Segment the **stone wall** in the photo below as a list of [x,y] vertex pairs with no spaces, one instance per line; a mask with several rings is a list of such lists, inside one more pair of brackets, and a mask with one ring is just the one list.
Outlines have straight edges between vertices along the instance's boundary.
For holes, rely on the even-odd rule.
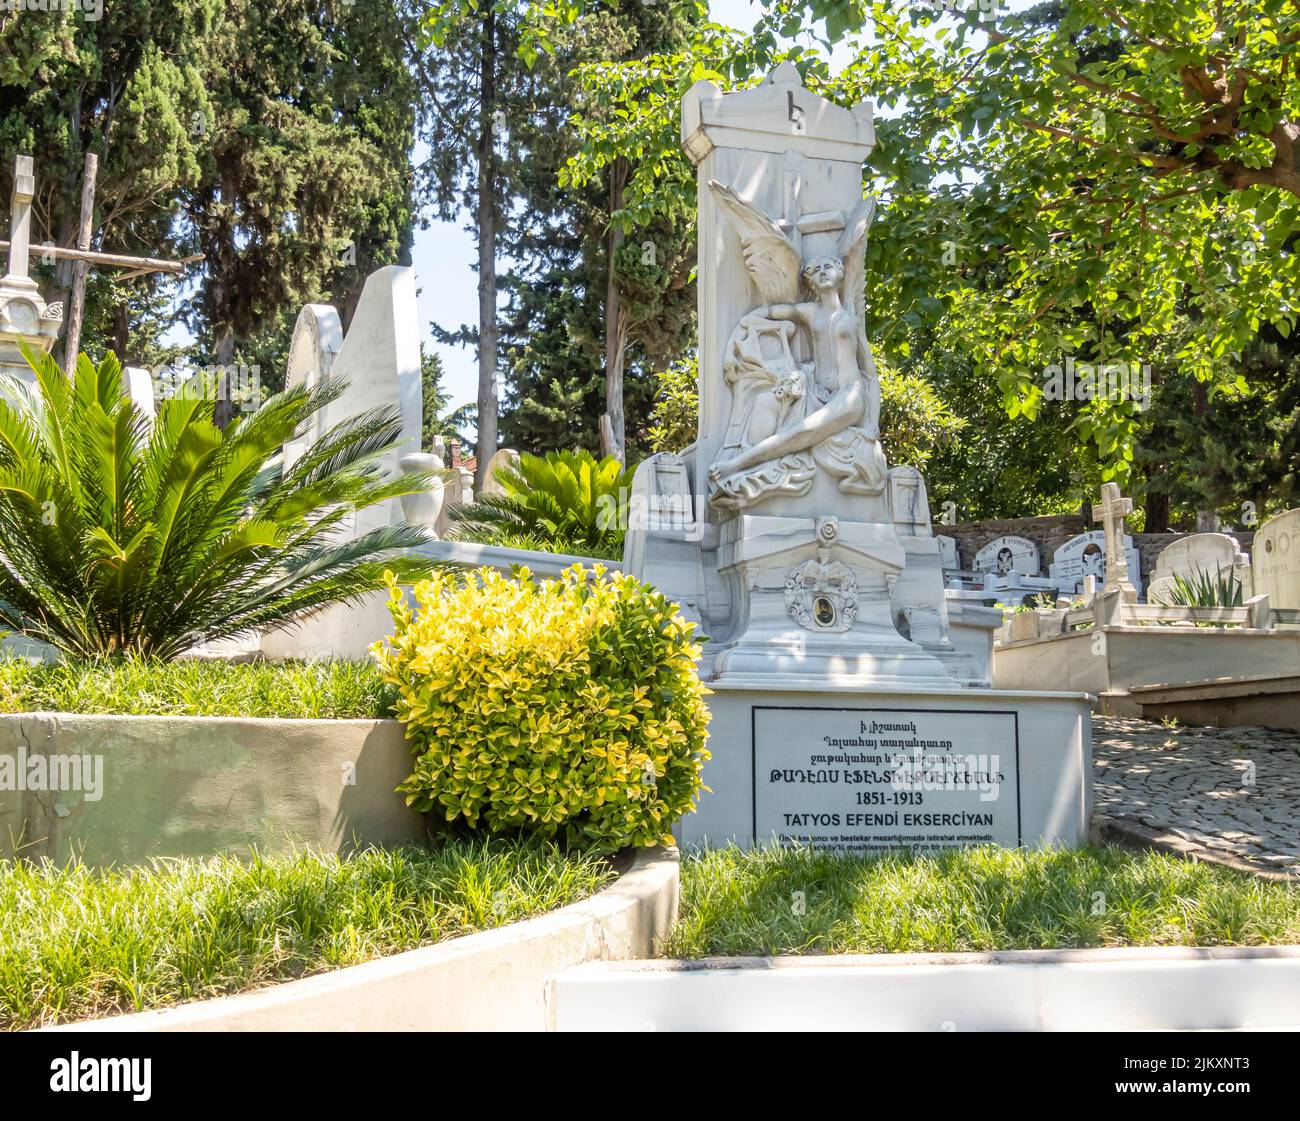
[[[1040,560],[1040,575],[1045,576],[1055,550],[1076,535],[1101,527],[1088,521],[1080,513],[1049,516],[964,522],[949,526],[934,524],[934,533],[954,538],[957,542],[963,569],[969,570],[978,551],[992,540],[1002,536],[1019,536],[1034,542],[1038,549]],[[1144,577],[1153,570],[1160,552],[1175,541],[1191,534],[1179,532],[1131,534],[1141,558],[1141,571]],[[1247,555],[1252,551],[1254,530],[1226,529],[1221,531],[1235,537]]]
[[1038,549],[1042,574],[1046,575],[1047,567],[1055,550],[1073,537],[1091,527],[1085,526],[1083,516],[1076,514],[1027,518],[1001,519],[959,523],[951,526],[934,525],[934,533],[952,537],[957,541],[962,568],[969,571],[978,551],[994,539],[1003,536],[1019,536],[1034,542]]

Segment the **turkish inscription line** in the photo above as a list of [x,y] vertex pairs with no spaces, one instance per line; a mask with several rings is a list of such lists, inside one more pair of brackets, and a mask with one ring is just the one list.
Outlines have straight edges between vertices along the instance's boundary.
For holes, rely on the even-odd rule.
[[1017,721],[1014,713],[953,711],[846,709],[781,709],[756,707],[753,712],[754,838],[866,853],[901,848],[924,851],[982,843],[1020,844]]

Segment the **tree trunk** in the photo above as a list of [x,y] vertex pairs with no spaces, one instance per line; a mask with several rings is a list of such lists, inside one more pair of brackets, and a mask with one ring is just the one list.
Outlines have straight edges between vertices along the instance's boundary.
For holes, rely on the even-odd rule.
[[[85,147],[81,132],[82,112],[80,91],[73,95],[67,118],[70,143],[76,146],[75,153],[70,152],[66,185],[68,197],[76,197],[80,191],[80,185],[76,178],[76,168],[81,161],[77,157],[83,157]],[[51,302],[61,302],[66,310],[70,308],[76,263],[67,259],[58,259],[54,261],[55,290],[51,295]],[[78,240],[79,224],[70,212],[65,212],[57,230],[52,229],[48,232],[57,246],[74,246]],[[68,370],[68,349],[65,334],[58,351],[61,363]],[[72,361],[75,367],[75,356]]]
[[113,325],[113,347],[123,366],[129,365],[128,352],[130,336],[130,310],[129,301],[124,297],[114,306],[112,315]]
[[[223,430],[234,419],[234,405],[229,373],[233,365],[236,339],[237,315],[230,279],[236,275],[235,264],[238,258],[238,249],[232,214],[230,219],[219,220],[212,232],[211,246],[204,249],[211,272],[208,293],[211,311],[209,321],[215,348],[212,358],[215,374],[208,389],[215,389],[217,395],[214,412],[214,423]],[[220,175],[221,200],[235,199],[237,195],[234,172],[226,165]]]
[[[89,265],[86,261],[76,261],[74,265],[72,286],[65,320],[64,372],[70,380],[74,379],[85,313],[86,289]],[[79,224],[76,247],[83,252],[89,250],[94,230],[94,202],[99,158],[94,152],[85,154],[82,185]]]
[[[1212,476],[1208,481],[1209,485],[1202,493],[1201,500],[1205,505],[1197,509],[1195,516],[1196,532],[1216,532],[1219,528],[1219,521],[1217,513],[1212,507],[1213,501],[1213,489],[1218,483]],[[1194,414],[1204,423],[1204,419],[1208,417],[1210,410],[1208,393],[1204,384],[1198,381],[1193,385],[1193,402]]]
[[229,425],[234,417],[233,386],[231,380],[234,354],[235,336],[231,326],[225,326],[219,338],[215,355],[217,371],[215,388],[217,393],[214,421],[219,428],[223,429]]
[[1164,533],[1169,531],[1170,503],[1170,498],[1169,494],[1148,489],[1144,503],[1144,532],[1151,533]]
[[[625,420],[623,378],[627,331],[627,317],[623,308],[615,277],[615,257],[624,240],[621,228],[611,224],[608,237],[608,275],[605,308],[605,326],[606,414],[609,423],[601,426],[602,455],[615,457],[626,464]],[[619,156],[610,167],[609,211],[611,216],[622,207],[624,190],[629,171],[628,160]]]
[[481,492],[487,480],[488,463],[496,452],[498,423],[497,372],[498,331],[496,317],[496,295],[495,244],[496,236],[495,159],[493,126],[496,107],[495,70],[496,63],[495,16],[493,8],[489,6],[483,19],[480,64],[480,127],[477,198],[479,279],[479,368],[477,429],[478,433],[475,490]]

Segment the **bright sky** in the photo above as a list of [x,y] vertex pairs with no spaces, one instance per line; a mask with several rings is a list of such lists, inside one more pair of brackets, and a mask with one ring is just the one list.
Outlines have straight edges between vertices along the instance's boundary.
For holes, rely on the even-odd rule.
[[[454,407],[477,399],[477,355],[472,347],[439,345],[434,342],[427,324],[436,319],[445,329],[454,330],[463,323],[477,323],[477,274],[473,267],[477,257],[474,240],[461,223],[435,222],[427,230],[416,230],[413,251],[413,259],[419,291],[419,309],[425,347],[442,355],[445,372],[444,383]],[[710,12],[714,21],[745,29],[752,27],[757,15],[754,0],[710,0]]]

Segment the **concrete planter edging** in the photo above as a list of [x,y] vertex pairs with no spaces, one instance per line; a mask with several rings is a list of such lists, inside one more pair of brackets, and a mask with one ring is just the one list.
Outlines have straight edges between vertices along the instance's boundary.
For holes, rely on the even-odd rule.
[[[411,752],[402,723],[389,719],[289,719],[33,712],[0,716],[0,764],[25,781],[0,788],[0,856],[48,857],[59,864],[73,857],[93,866],[135,864],[157,857],[208,857],[219,853],[280,852],[306,847],[329,852],[423,840],[427,830],[423,817],[395,789],[411,772]],[[37,764],[50,776],[34,784],[26,775]]]
[[586,963],[555,978],[558,1031],[870,1030],[875,1031],[1061,1031],[1283,1029],[1300,1027],[1300,946],[1270,947],[1153,947],[935,954],[909,953]]
[[652,957],[670,933],[677,914],[679,886],[678,851],[661,847],[638,852],[629,871],[596,895],[543,916],[264,989],[158,1010],[43,1028],[44,1032],[325,1031],[468,1031],[553,1029],[555,1016],[551,979],[556,972],[589,961]]

